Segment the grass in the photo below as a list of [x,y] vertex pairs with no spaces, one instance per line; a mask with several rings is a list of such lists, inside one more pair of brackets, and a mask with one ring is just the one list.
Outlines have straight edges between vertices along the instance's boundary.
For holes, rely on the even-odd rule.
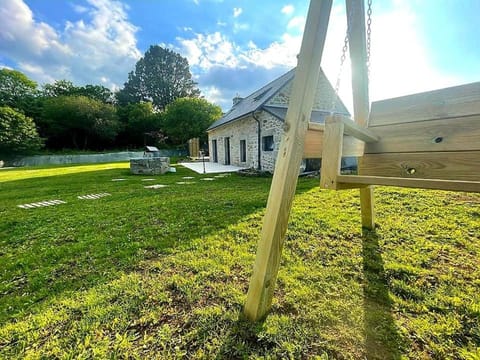
[[[0,358],[11,359],[76,358],[123,358],[140,359],[211,358],[426,359],[480,359],[480,195],[379,187],[376,192],[377,231],[361,231],[357,191],[332,192],[318,189],[318,179],[300,179],[287,235],[271,314],[262,322],[250,325],[241,315],[253,263],[270,183],[270,178],[249,178],[233,175],[211,181],[199,181],[203,177],[179,166],[177,172],[155,177],[151,183],[140,180],[152,177],[130,175],[126,163],[80,166],[50,167],[0,171]],[[51,199],[63,199],[67,204],[35,209],[20,209],[16,205]],[[77,195],[107,192],[112,195],[96,200],[78,200]],[[178,185],[184,176],[195,176],[196,184]],[[144,185],[159,183],[169,185],[158,190],[145,189]],[[111,182],[122,177],[125,181]]]

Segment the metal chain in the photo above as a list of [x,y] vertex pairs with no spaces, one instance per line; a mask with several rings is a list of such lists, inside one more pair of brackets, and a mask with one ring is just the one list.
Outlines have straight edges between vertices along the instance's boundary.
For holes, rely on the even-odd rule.
[[349,40],[349,34],[348,23],[349,23],[347,20],[347,29],[346,34],[344,40],[344,44],[342,48],[342,53],[340,59],[340,65],[335,84],[334,93],[334,98],[333,96],[330,112],[332,114],[334,113],[335,109],[338,99],[338,95],[340,87],[341,81],[341,77],[343,70],[344,64],[346,59],[346,55],[348,50]]
[[332,100],[331,108],[330,113],[333,114],[338,100],[338,95],[340,87],[341,81],[341,77],[343,70],[344,65],[346,58],[346,54],[348,50],[348,46],[349,42],[348,37],[348,29],[344,40],[344,44],[342,50],[342,54],[340,60],[340,64],[339,69],[336,80],[334,92],[334,97]]
[[[338,95],[340,87],[341,81],[341,76],[346,58],[346,54],[348,50],[349,40],[349,31],[348,24],[351,23],[350,18],[347,21],[347,30],[342,50],[342,54],[340,60],[340,65],[338,74],[336,80],[334,92],[334,97],[332,101],[330,112],[332,114],[334,113],[335,107],[338,101]],[[367,59],[366,58],[367,74],[368,78],[370,77],[370,73],[371,41],[371,35],[372,13],[372,0],[367,1],[368,6],[367,13],[367,32],[366,30],[367,37],[366,41]]]

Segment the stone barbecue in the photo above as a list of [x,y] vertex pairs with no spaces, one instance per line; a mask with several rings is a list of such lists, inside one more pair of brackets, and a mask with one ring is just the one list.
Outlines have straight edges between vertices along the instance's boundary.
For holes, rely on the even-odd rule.
[[157,175],[164,174],[169,171],[170,167],[170,157],[163,157],[159,156],[159,151],[156,147],[150,146],[145,146],[144,158],[136,158],[130,160],[130,170],[132,174],[145,175]]

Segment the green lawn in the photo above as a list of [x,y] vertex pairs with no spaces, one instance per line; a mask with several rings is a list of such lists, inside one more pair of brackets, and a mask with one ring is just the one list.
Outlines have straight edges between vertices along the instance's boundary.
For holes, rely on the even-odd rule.
[[[251,324],[242,318],[241,313],[251,272],[271,179],[228,176],[211,181],[200,181],[204,177],[178,166],[177,172],[155,177],[155,181],[141,181],[152,176],[130,176],[127,163],[0,170],[0,359],[112,359],[237,358],[400,359],[480,359],[480,198],[478,194],[380,188],[376,190],[377,231],[361,233],[358,191],[334,192],[318,189],[318,179],[300,179],[291,218],[271,314],[261,323]],[[34,209],[20,209],[17,205],[53,199],[64,200],[65,204]],[[95,200],[80,200],[76,196],[106,192],[112,195]],[[160,189],[144,189],[153,184],[169,185]],[[196,184],[178,185],[185,180]],[[183,176],[194,176],[195,180],[187,180]]]

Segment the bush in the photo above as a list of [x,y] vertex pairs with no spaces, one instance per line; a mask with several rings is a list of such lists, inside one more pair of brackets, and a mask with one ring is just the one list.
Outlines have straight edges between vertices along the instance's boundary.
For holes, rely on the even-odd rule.
[[21,153],[25,153],[40,149],[42,145],[42,141],[39,136],[32,119],[22,114],[7,106],[2,106],[0,109],[0,155],[15,155]]

